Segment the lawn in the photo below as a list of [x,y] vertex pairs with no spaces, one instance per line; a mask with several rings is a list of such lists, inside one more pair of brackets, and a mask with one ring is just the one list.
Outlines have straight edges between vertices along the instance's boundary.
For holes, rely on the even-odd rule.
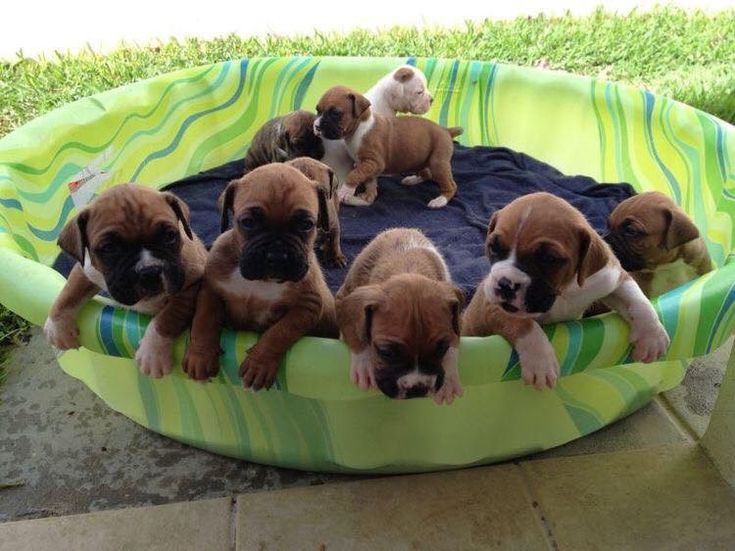
[[[19,58],[11,62],[0,63],[0,137],[29,120],[62,104],[100,91],[176,69],[243,57],[306,54],[314,55],[421,56],[490,60],[523,65],[539,65],[586,75],[636,84],[707,111],[731,123],[735,122],[735,10],[711,16],[669,8],[623,17],[597,13],[589,17],[521,18],[509,21],[467,24],[463,29],[426,31],[409,28],[397,28],[380,32],[357,31],[342,35],[316,34],[296,37],[242,38],[234,36],[211,40],[172,41],[153,48],[123,48],[104,56],[89,51],[78,55],[59,55],[50,60]],[[2,361],[2,350],[24,333],[25,324],[0,307],[0,365]]]

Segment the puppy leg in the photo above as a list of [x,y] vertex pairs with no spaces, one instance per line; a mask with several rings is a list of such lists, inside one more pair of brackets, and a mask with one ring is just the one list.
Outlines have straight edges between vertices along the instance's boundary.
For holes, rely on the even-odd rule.
[[632,357],[634,361],[648,363],[655,361],[665,354],[670,343],[669,337],[651,304],[635,281],[627,274],[615,291],[603,299],[603,302],[616,311],[627,321],[630,327],[629,342],[633,345]]
[[44,326],[43,331],[48,341],[57,349],[64,350],[80,348],[79,333],[76,321],[76,316],[83,305],[99,291],[99,287],[90,281],[86,276],[81,265],[77,263],[71,271],[68,280],[53,305]]
[[339,224],[337,221],[330,229],[326,244],[330,259],[333,266],[341,268],[347,265],[348,261],[341,249],[341,229]]
[[200,283],[197,282],[173,296],[168,301],[164,307],[152,320],[148,326],[136,352],[135,358],[142,373],[155,378],[160,378],[172,371],[171,357],[175,338],[179,336],[189,324],[193,316]]
[[350,371],[350,382],[358,386],[364,390],[377,388],[374,370],[371,359],[370,348],[366,348],[359,352],[351,352]]
[[440,208],[446,205],[456,194],[457,186],[453,178],[451,171],[451,166],[449,160],[445,160],[440,162],[432,163],[430,168],[433,179],[439,186],[441,195],[431,200],[428,204],[429,208]]
[[[376,181],[376,179],[383,171],[385,166],[382,161],[371,159],[360,159],[352,170],[348,175],[345,183],[338,189],[338,196],[341,202],[356,205],[355,200],[359,201],[360,199],[355,197],[356,188],[362,183],[366,183],[366,187],[372,181]],[[377,194],[377,187],[373,199]]]
[[224,304],[221,298],[208,284],[205,280],[202,284],[197,299],[192,325],[190,342],[183,360],[183,370],[194,380],[205,381],[212,377],[216,376],[219,370],[220,342],[221,327],[224,319]]
[[406,176],[401,181],[401,185],[412,186],[432,179],[432,175],[430,169],[424,168],[416,175]]
[[367,205],[371,205],[377,197],[377,179],[373,178],[365,183],[365,191],[355,196],[355,197],[364,201]]
[[270,388],[275,380],[280,362],[284,354],[295,342],[318,324],[322,308],[322,300],[318,293],[312,291],[299,297],[299,303],[294,305],[282,318],[264,332],[256,344],[248,350],[247,355],[240,367],[240,372],[245,388],[251,388],[256,391],[265,388]]
[[447,352],[444,357],[442,362],[445,373],[444,383],[440,389],[433,396],[435,402],[440,405],[444,403],[448,405],[452,403],[455,398],[463,396],[463,389],[460,381],[457,364],[458,364],[458,349],[452,346]]

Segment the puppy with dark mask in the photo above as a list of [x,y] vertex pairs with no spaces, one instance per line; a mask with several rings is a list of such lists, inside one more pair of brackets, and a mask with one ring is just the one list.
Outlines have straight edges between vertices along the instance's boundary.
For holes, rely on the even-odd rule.
[[[222,232],[210,251],[192,325],[191,340],[183,362],[184,370],[195,380],[206,380],[219,373],[220,333],[223,326],[262,333],[239,367],[244,387],[255,389],[270,388],[275,380],[280,362],[289,347],[304,335],[336,336],[334,301],[325,281],[314,251],[317,228],[329,229],[325,214],[329,190],[322,184],[309,178],[292,166],[276,162],[256,169],[228,185],[222,196]],[[230,214],[233,218],[233,228],[228,230]]]
[[304,110],[298,110],[283,116],[272,119],[263,125],[254,136],[245,159],[245,171],[252,170],[260,166],[274,162],[284,162],[299,157],[310,157],[316,159],[321,159],[325,153],[321,138],[314,134],[313,127],[316,115]]
[[324,189],[328,189],[326,206],[321,205],[320,208],[326,208],[328,212],[319,214],[327,223],[327,229],[318,228],[316,243],[316,249],[320,260],[328,267],[343,267],[347,265],[347,259],[342,252],[340,238],[341,232],[339,218],[339,200],[337,195],[338,181],[332,169],[323,163],[307,157],[301,157],[285,163],[298,169],[310,179],[319,183]]
[[77,260],[62,291],[52,307],[44,327],[45,336],[57,349],[64,350],[78,348],[80,344],[76,316],[83,305],[101,290],[107,292],[113,300],[122,305],[153,316],[137,351],[136,359],[142,373],[158,378],[172,370],[171,355],[174,339],[188,326],[193,314],[196,296],[204,270],[207,250],[190,229],[188,207],[171,193],[156,191],[132,184],[121,184],[104,191],[65,225],[58,239],[60,248]]
[[370,242],[355,260],[343,285],[336,295],[337,322],[343,338],[351,350],[350,381],[364,389],[376,387],[390,398],[399,399],[430,396],[438,403],[450,403],[463,392],[457,368],[460,327],[460,313],[464,298],[462,291],[453,285],[445,261],[431,241],[418,230],[401,228],[384,231]]
[[712,263],[705,244],[696,226],[683,210],[670,198],[660,192],[646,192],[627,199],[618,205],[608,219],[609,232],[605,238],[620,261],[624,269],[628,271],[648,297],[655,297],[681,285],[712,270]]
[[607,244],[598,235],[580,212],[564,200],[547,193],[534,193],[516,199],[491,217],[486,238],[486,252],[491,265],[489,274],[480,285],[464,314],[462,334],[476,336],[498,334],[507,339],[518,352],[523,381],[538,388],[553,387],[557,379],[559,368],[557,358],[540,324],[577,319],[596,301],[600,300],[623,317],[630,327],[629,342],[633,345],[632,356],[634,361],[651,362],[660,358],[668,348],[669,338],[650,303],[637,284],[622,268]]

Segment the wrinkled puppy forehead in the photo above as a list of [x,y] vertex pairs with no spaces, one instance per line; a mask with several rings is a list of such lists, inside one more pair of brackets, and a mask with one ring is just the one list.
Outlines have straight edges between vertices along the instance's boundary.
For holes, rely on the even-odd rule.
[[614,209],[609,218],[609,225],[613,229],[633,219],[640,225],[646,228],[650,231],[664,231],[666,226],[665,213],[668,210],[675,210],[679,208],[672,199],[660,192],[646,192],[634,196],[627,199],[622,202]]
[[489,231],[503,237],[506,246],[521,246],[533,244],[544,237],[551,241],[559,241],[566,243],[577,240],[580,232],[580,228],[586,227],[586,221],[581,213],[564,200],[544,192],[531,194],[518,198],[499,211],[491,220]]
[[284,130],[293,135],[312,132],[313,125],[316,118],[316,114],[303,110],[298,110],[283,116],[282,123]]
[[350,95],[356,96],[357,92],[345,86],[334,86],[325,92],[320,99],[317,105],[317,111],[322,112],[326,111],[331,108],[336,108],[341,109],[346,112],[352,110],[352,100],[350,99]]
[[259,208],[270,221],[287,221],[296,210],[304,210],[316,217],[318,210],[318,197],[314,183],[294,167],[279,163],[272,163],[253,170],[238,181],[233,203],[233,210],[236,216],[255,207]]
[[96,238],[114,232],[125,239],[131,241],[140,241],[155,235],[164,226],[171,226],[178,229],[178,219],[170,204],[165,200],[164,195],[157,191],[133,184],[120,184],[107,190],[97,197],[90,205],[89,216],[86,227],[90,241],[94,242]]

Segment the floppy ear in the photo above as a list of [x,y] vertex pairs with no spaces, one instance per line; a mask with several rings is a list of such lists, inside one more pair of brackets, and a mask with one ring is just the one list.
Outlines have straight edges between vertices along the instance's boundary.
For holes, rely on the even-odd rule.
[[330,227],[331,222],[328,203],[331,196],[330,187],[325,184],[312,180],[312,182],[317,192],[319,209],[318,208],[317,224],[318,228],[324,231],[328,231]]
[[411,79],[414,75],[414,71],[407,67],[402,67],[395,71],[393,77],[399,82],[404,83]]
[[193,240],[193,234],[190,225],[190,212],[189,208],[185,203],[172,193],[168,192],[164,192],[163,195],[165,200],[169,205],[182,225],[187,236],[191,240]]
[[594,239],[590,231],[585,228],[579,228],[579,245],[577,271],[577,281],[579,286],[582,286],[586,278],[603,268],[607,261],[607,255],[604,243],[601,238]]
[[494,230],[497,224],[497,220],[500,212],[503,209],[499,209],[494,211],[490,218],[488,223],[487,236],[489,236]]
[[466,300],[464,291],[460,288],[452,285],[449,285],[450,294],[449,292],[448,303],[452,313],[452,324],[455,335],[460,336],[460,330],[461,312]]
[[328,167],[329,183],[329,199],[332,199],[337,190],[339,186],[339,182],[337,177],[332,169]]
[[677,209],[666,208],[664,212],[664,216],[667,224],[667,228],[664,237],[664,247],[668,250],[678,247],[700,236],[699,230],[685,213]]
[[352,103],[352,114],[354,118],[358,118],[369,108],[371,104],[369,100],[365,97],[360,94],[354,93],[349,93],[348,96]]
[[336,313],[338,326],[348,346],[362,349],[370,345],[373,314],[380,304],[383,298],[383,291],[378,285],[368,285],[357,288],[345,297],[336,299]]
[[218,199],[218,203],[221,213],[221,218],[220,233],[225,232],[229,227],[229,214],[233,209],[233,204],[237,189],[237,186],[241,180],[232,180]]
[[86,230],[87,223],[89,218],[89,212],[88,208],[84,208],[74,217],[68,220],[66,224],[60,233],[57,242],[61,249],[81,263],[83,263],[85,251],[89,246]]

